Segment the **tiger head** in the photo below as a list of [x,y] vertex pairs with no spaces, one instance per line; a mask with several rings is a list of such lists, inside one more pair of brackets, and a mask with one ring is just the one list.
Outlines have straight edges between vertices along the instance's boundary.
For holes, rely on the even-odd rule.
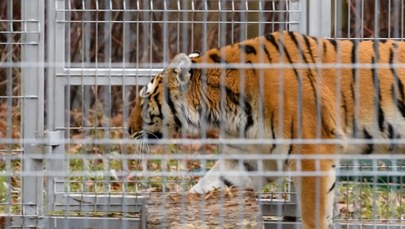
[[186,107],[187,99],[185,95],[187,90],[191,75],[191,58],[185,54],[181,53],[176,56],[168,66],[159,74],[152,78],[150,82],[140,90],[139,95],[137,96],[135,105],[130,115],[128,122],[128,131],[132,137],[137,139],[142,138],[154,139],[169,138],[177,134],[187,127],[187,120],[183,117],[188,117],[183,113],[188,111]]

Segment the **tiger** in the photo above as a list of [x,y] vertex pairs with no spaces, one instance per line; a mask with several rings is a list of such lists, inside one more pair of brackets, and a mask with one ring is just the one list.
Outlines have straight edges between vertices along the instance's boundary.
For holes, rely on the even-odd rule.
[[[252,189],[258,191],[265,185],[275,180],[277,176],[254,176],[249,174],[259,171],[271,172],[284,171],[302,175],[292,177],[297,192],[302,225],[303,229],[328,228],[333,224],[333,210],[336,187],[336,172],[337,162],[328,156],[339,154],[404,154],[405,146],[398,143],[405,135],[405,69],[397,66],[405,62],[405,42],[390,39],[382,40],[336,39],[310,36],[288,30],[271,33],[226,46],[209,50],[202,54],[198,52],[177,54],[163,71],[155,76],[140,90],[128,119],[128,131],[133,138],[170,138],[181,133],[197,133],[207,129],[217,129],[225,143],[221,149],[221,155],[274,154],[286,159],[282,164],[271,160],[243,160],[243,163],[229,158],[219,159],[207,173],[191,188],[190,192],[203,193],[229,186]],[[237,144],[234,140],[227,143],[226,139],[242,139],[269,139],[270,144],[262,144],[258,141],[247,144]],[[359,140],[358,144],[349,144],[351,139]],[[291,140],[277,144],[277,140]],[[314,144],[309,141],[319,139]]]

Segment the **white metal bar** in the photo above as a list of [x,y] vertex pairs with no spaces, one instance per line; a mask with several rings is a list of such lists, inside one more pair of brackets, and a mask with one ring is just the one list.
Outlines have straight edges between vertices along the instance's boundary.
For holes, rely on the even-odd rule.
[[[25,228],[36,228],[59,229],[75,229],[84,228],[83,225],[87,225],[86,229],[87,228],[100,229],[100,223],[105,217],[90,217],[80,216],[82,217],[74,216],[69,217],[59,216],[46,216],[40,219],[37,226],[33,227],[25,227],[25,218],[21,216],[4,216],[0,215],[3,219],[11,221],[10,229]],[[135,217],[134,218],[120,217],[109,217],[107,221],[105,226],[109,228],[146,228],[140,225],[144,225],[140,219]],[[68,225],[68,227],[65,226]]]
[[[31,66],[33,67],[25,67],[21,69],[22,82],[22,96],[28,96],[37,95],[38,99],[24,99],[22,108],[23,138],[31,138],[42,137],[44,130],[44,69],[40,67]],[[24,22],[37,22],[35,23],[24,23],[25,31],[35,31],[40,28],[38,36],[30,37],[28,34],[26,38],[28,42],[22,45],[21,62],[44,62],[44,12],[45,6],[43,1],[37,0],[23,0],[21,3],[21,17]],[[38,218],[43,215],[43,177],[37,176],[28,177],[22,176],[22,203],[28,205],[23,205],[22,214],[26,217],[24,221],[24,226],[36,226]],[[23,161],[23,171],[29,173],[43,171],[43,165],[41,160],[34,159],[31,155],[41,153],[41,149],[33,144],[24,144]],[[32,217],[33,214],[38,217]]]
[[[47,117],[46,124],[48,132],[55,132],[57,126],[63,125],[65,112],[64,111],[64,89],[56,79],[56,74],[63,71],[63,66],[55,64],[65,62],[65,36],[62,35],[65,33],[65,24],[56,22],[59,20],[65,20],[65,11],[61,10],[65,8],[65,0],[48,0],[46,6],[46,11],[48,20],[47,39],[46,47],[47,57],[46,64],[47,62],[47,86],[46,90],[47,96]],[[46,209],[47,214],[55,210],[55,205],[54,198],[55,192],[53,183],[55,179],[54,174],[49,173],[46,185],[47,194]],[[51,159],[46,161],[46,166],[49,171],[61,169],[68,169],[65,165],[65,160]],[[51,155],[55,154],[64,155],[65,151],[65,146],[62,144],[45,146],[46,153]]]
[[162,69],[129,69],[125,68],[121,69],[99,68],[68,68],[62,73],[57,73],[58,82],[64,85],[71,85],[69,86],[78,85],[144,85],[148,83],[152,76],[156,75],[162,71]]
[[307,11],[307,27],[308,25],[307,32],[308,34],[314,36],[326,37],[330,37],[331,33],[331,5],[331,0],[308,0]]
[[[74,212],[78,213],[93,212],[102,212],[109,213],[113,212],[117,213],[130,214],[140,213],[142,209],[146,202],[146,198],[139,196],[125,196],[121,195],[89,194],[72,193],[70,194],[56,194],[54,201],[55,201],[55,211],[63,211],[66,207],[66,205],[69,205],[69,209],[74,215]],[[109,209],[104,208],[107,202],[109,203]],[[124,207],[129,211],[123,212]]]
[[294,1],[290,1],[288,2],[289,6],[289,15],[288,21],[291,22],[300,22],[298,23],[291,23],[289,26],[290,30],[299,32],[304,33],[306,32],[307,20],[307,14],[306,10],[307,2],[306,0],[298,0]]

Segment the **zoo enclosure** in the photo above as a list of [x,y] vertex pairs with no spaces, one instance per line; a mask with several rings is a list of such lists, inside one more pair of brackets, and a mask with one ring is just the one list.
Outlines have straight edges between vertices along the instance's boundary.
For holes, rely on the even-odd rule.
[[[161,181],[171,191],[180,190],[176,183],[186,186],[192,181],[182,179],[172,180],[173,171],[163,170],[156,174],[168,179],[155,181],[152,176],[137,180],[138,175],[152,172],[154,164],[136,164],[132,142],[125,130],[129,109],[139,86],[143,85],[166,65],[175,53],[202,50],[235,42],[267,32],[289,29],[313,35],[342,38],[391,37],[403,39],[404,1],[375,1],[373,7],[375,14],[374,19],[364,12],[370,5],[360,1],[291,0],[265,1],[79,1],[50,0],[46,1],[28,0],[15,1],[11,0],[2,3],[6,13],[1,22],[6,27],[1,34],[1,46],[6,54],[2,60],[2,76],[6,82],[1,97],[5,130],[1,139],[3,192],[4,227],[21,228],[72,228],[76,227],[121,228],[133,227],[140,224],[142,217],[139,213],[144,203],[139,193],[157,188],[152,183]],[[275,213],[278,217],[297,214],[294,203],[290,196],[288,201],[262,201],[264,211]],[[169,166],[186,167],[176,156],[158,154],[148,159],[161,160]],[[401,175],[404,168],[398,165],[391,171],[384,171],[386,175]],[[283,188],[278,188],[275,195],[282,196]],[[171,157],[181,162],[171,166]],[[386,24],[379,21],[385,15],[388,19]],[[16,7],[21,7],[21,15],[17,14]],[[277,227],[278,222],[265,225]],[[185,170],[174,175],[184,176]],[[15,57],[21,49],[20,57]],[[394,159],[393,164],[397,165],[398,161]]]

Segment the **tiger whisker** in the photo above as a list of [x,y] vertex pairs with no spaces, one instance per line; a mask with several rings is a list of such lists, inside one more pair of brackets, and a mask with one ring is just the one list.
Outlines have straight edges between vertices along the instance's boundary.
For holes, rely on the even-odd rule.
[[136,134],[132,135],[137,142],[136,144],[135,151],[136,154],[140,154],[141,155],[139,160],[136,160],[140,162],[144,161],[144,157],[143,155],[150,152],[150,144],[146,143],[148,142],[146,138],[147,136],[151,136],[157,139],[160,139],[152,132],[143,130],[143,131],[135,133]]

